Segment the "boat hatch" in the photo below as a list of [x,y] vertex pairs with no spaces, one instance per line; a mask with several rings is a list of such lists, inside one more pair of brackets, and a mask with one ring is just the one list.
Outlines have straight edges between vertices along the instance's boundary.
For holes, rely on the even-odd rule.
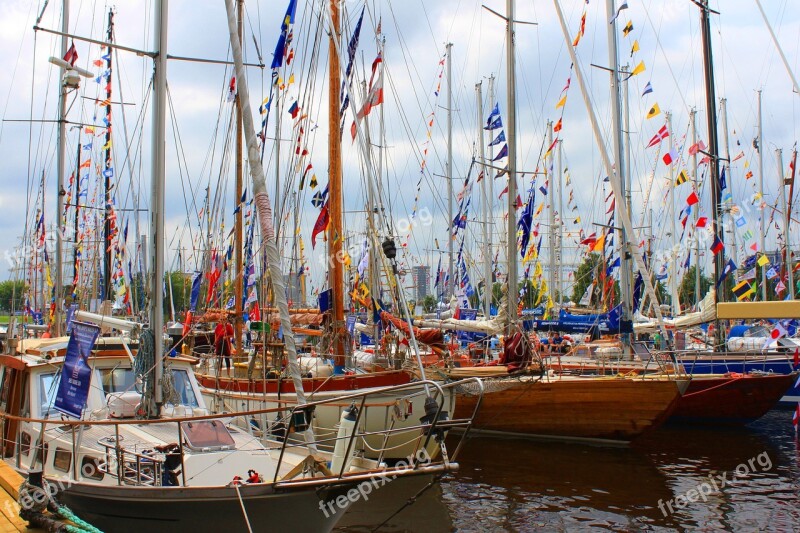
[[187,442],[187,446],[194,451],[214,451],[234,449],[235,443],[233,438],[226,427],[220,421],[214,420],[201,420],[203,421],[185,422],[181,423],[182,429]]

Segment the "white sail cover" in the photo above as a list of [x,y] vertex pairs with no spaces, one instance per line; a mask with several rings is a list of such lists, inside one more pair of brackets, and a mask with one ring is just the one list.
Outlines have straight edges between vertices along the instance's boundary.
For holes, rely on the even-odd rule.
[[492,319],[476,320],[461,320],[452,318],[438,319],[429,319],[415,320],[413,324],[417,327],[471,332],[484,333],[490,336],[502,334],[505,329],[507,310],[507,300],[504,295],[496,316]]
[[[681,329],[696,326],[703,323],[707,323],[716,319],[715,293],[715,289],[712,288],[699,304],[697,311],[689,313],[673,318],[664,318],[663,321],[665,327],[669,329]],[[657,320],[651,319],[646,319],[642,321],[635,321],[633,327],[635,333],[648,333],[657,331],[659,328]]]

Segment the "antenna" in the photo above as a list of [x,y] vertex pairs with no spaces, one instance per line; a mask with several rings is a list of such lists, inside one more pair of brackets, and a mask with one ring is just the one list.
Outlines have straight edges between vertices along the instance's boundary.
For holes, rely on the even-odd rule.
[[50,63],[55,65],[68,71],[72,70],[82,76],[87,78],[91,78],[95,77],[94,73],[88,71],[76,66],[71,65],[71,64],[63,59],[56,57],[51,56],[48,60]]

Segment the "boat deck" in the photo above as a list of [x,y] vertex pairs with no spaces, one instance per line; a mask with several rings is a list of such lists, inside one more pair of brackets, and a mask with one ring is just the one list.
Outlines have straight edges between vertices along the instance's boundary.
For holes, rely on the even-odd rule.
[[23,480],[20,475],[4,462],[0,461],[0,500],[0,533],[11,533],[33,531],[40,531],[28,527],[27,522],[19,517],[19,506],[17,502],[18,496],[18,489]]

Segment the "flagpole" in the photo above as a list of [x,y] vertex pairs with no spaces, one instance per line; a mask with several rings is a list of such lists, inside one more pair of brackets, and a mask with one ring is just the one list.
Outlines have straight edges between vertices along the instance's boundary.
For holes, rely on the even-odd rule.
[[[695,305],[698,305],[702,298],[700,297],[701,286],[699,241],[697,234],[697,223],[699,216],[699,209],[695,210],[694,219],[695,224],[694,233],[695,272]],[[697,142],[697,129],[696,118],[697,114],[695,108],[690,111],[691,133],[691,141],[693,147]],[[697,183],[698,161],[696,150],[692,157],[692,174],[695,183]]]

